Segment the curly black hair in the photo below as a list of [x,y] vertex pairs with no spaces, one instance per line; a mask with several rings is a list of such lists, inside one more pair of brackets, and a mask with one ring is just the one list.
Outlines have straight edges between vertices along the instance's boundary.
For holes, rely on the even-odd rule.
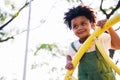
[[64,22],[69,28],[70,30],[71,28],[71,20],[76,17],[80,16],[84,16],[88,19],[89,19],[90,22],[96,23],[96,21],[97,17],[95,12],[92,7],[91,9],[89,6],[80,5],[76,7],[74,7],[71,9],[69,9],[69,11],[65,13]]

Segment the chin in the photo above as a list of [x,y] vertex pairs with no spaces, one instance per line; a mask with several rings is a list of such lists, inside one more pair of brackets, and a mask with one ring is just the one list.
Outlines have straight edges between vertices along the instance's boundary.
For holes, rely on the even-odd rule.
[[79,36],[80,39],[87,39],[89,37],[87,36]]

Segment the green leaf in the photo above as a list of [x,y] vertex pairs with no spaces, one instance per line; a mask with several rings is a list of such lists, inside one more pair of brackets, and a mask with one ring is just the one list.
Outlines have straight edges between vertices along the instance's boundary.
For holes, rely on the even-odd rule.
[[46,44],[45,43],[41,44],[38,48],[37,46],[37,49],[34,54],[35,55],[37,55],[38,51],[42,49],[52,52],[54,48],[55,49],[58,49],[58,46],[55,44]]
[[4,36],[5,34],[5,32],[1,31],[0,30],[0,35]]

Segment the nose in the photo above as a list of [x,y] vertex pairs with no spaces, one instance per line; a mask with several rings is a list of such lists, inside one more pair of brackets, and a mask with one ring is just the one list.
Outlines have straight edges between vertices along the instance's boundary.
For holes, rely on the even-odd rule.
[[82,28],[82,26],[77,26],[72,28],[75,30],[83,29]]
[[78,26],[78,30],[83,28],[82,27],[82,26]]

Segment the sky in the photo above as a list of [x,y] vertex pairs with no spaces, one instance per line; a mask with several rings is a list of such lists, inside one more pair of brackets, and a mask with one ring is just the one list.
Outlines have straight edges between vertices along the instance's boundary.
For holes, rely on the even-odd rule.
[[[68,45],[69,43],[70,42],[75,39],[77,39],[73,34],[66,26],[63,22],[64,12],[66,12],[70,7],[78,5],[78,3],[69,3],[64,0],[35,0],[32,2],[31,9],[31,17],[30,28],[31,30],[29,35],[28,58],[27,67],[26,80],[49,80],[53,80],[57,79],[52,77],[61,77],[61,80],[64,78],[60,76],[58,76],[63,74],[66,72],[61,72],[61,74],[59,69],[58,71],[59,75],[56,76],[56,73],[49,72],[51,75],[46,75],[46,73],[48,74],[48,70],[52,67],[54,66],[59,68],[59,67],[63,67],[64,69],[65,59],[65,58],[58,55],[60,57],[56,58],[53,58],[52,56],[45,53],[46,54],[39,54],[39,56],[33,56],[33,52],[35,51],[37,46],[42,43],[62,43],[62,47],[64,43],[64,45]],[[25,54],[26,38],[26,32],[22,33],[16,36],[14,31],[11,35],[15,35],[15,39],[14,40],[10,40],[6,42],[2,43],[0,43],[1,47],[0,48],[0,61],[1,65],[0,70],[0,77],[5,76],[5,80],[22,80],[23,76],[24,58]],[[18,17],[6,27],[6,31],[8,28],[8,31],[10,27],[13,29],[17,31],[18,29],[22,30],[27,28],[28,20],[28,7],[21,11]],[[27,1],[25,0],[10,0],[14,2],[15,2],[16,5],[18,9]],[[50,66],[48,66],[40,67],[40,63],[42,63],[42,61],[45,62],[50,61]],[[35,64],[39,64],[38,66],[37,69],[35,69],[31,70],[31,64]],[[119,54],[120,52],[118,51],[116,55],[116,56],[120,56]],[[101,18],[105,16],[99,16]],[[57,66],[58,62],[59,61],[60,66],[58,64]],[[96,5],[97,7],[97,4],[93,5],[95,6]],[[45,19],[45,23],[44,21]]]

